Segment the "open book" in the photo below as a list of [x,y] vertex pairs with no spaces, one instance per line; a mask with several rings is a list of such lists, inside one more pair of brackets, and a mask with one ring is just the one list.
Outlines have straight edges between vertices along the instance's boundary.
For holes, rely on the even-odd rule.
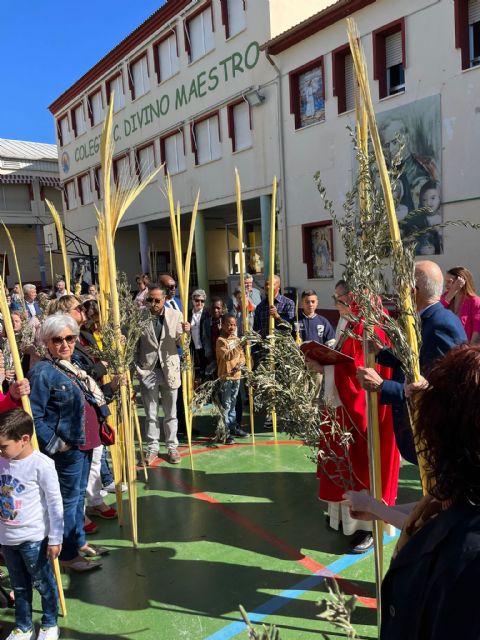
[[304,353],[305,357],[310,359],[322,365],[328,365],[345,364],[351,362],[352,364],[355,360],[351,357],[341,353],[323,344],[313,341],[306,341],[300,345],[300,349]]

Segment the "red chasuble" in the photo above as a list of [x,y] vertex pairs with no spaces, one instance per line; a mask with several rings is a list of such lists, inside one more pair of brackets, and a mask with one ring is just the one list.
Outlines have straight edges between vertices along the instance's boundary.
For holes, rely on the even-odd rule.
[[[347,451],[339,444],[338,439],[330,434],[328,424],[323,429],[331,449],[338,455],[338,459],[318,466],[317,475],[320,481],[319,496],[323,501],[340,502],[343,494],[347,489],[357,490],[370,489],[368,462],[367,424],[366,407],[366,395],[356,377],[356,368],[364,365],[362,340],[347,337],[341,348],[341,352],[352,357],[355,363],[335,365],[334,380],[342,405],[336,409],[336,419],[350,435]],[[379,404],[379,394],[373,394],[373,398],[377,400],[380,432],[383,499],[389,506],[395,503],[397,492],[400,458],[394,435],[391,407]],[[383,379],[391,379],[391,369],[377,365],[376,369]],[[363,324],[359,323],[353,327],[352,331],[359,336],[363,336]],[[375,332],[383,343],[387,344],[387,338],[381,329],[376,328]]]

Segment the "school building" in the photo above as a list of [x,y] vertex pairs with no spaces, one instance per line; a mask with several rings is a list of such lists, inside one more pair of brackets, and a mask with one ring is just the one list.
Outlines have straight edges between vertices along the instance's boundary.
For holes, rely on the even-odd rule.
[[[242,184],[246,265],[261,286],[268,263],[268,245],[273,175],[277,177],[278,266],[285,286],[317,289],[322,307],[332,307],[331,294],[335,281],[342,276],[342,245],[324,210],[312,176],[318,171],[339,212],[354,178],[355,162],[348,126],[354,126],[352,61],[348,50],[345,17],[352,16],[357,23],[366,56],[374,103],[388,160],[395,154],[397,132],[404,136],[404,173],[399,187],[397,213],[400,220],[426,202],[433,210],[424,224],[461,220],[477,222],[480,119],[480,0],[352,0],[291,2],[287,0],[169,0],[49,106],[57,125],[60,178],[63,188],[66,227],[91,244],[96,230],[95,204],[102,199],[99,142],[106,106],[114,94],[115,177],[124,181],[140,179],[162,162],[172,176],[175,199],[180,202],[184,232],[188,229],[195,196],[200,189],[200,208],[196,227],[192,285],[226,294],[238,272],[234,169],[238,168]],[[163,174],[159,175],[127,212],[117,236],[118,266],[132,278],[141,271],[157,273],[174,268]],[[435,258],[443,268],[464,263],[480,283],[480,271],[475,260],[476,232],[460,225],[423,234],[418,253]]]

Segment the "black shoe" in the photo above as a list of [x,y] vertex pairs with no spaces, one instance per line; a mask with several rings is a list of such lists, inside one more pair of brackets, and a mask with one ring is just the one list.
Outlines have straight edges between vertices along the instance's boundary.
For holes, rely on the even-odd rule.
[[372,533],[367,531],[360,530],[356,532],[356,533],[350,544],[349,551],[353,554],[362,554],[367,552],[374,547],[374,542]]
[[225,444],[230,445],[235,443],[235,441],[232,435],[228,435],[226,439]]
[[248,437],[250,434],[240,428],[237,427],[233,432],[232,430],[232,435],[235,436],[245,438],[243,437]]

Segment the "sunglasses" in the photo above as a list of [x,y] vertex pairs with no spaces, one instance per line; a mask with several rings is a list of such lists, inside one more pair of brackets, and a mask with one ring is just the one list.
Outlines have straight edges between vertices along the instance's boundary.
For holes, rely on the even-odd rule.
[[176,284],[169,284],[171,285],[166,285],[165,288],[168,289],[174,289],[176,288]]
[[195,298],[194,301],[195,302],[205,303],[205,300],[203,299]]
[[162,299],[154,298],[149,296],[145,298],[146,303],[155,303],[160,304],[165,299],[161,298]]
[[68,335],[64,337],[57,336],[52,338],[51,339],[52,343],[57,346],[60,346],[64,341],[68,344],[72,344],[76,342],[78,336],[74,335]]

